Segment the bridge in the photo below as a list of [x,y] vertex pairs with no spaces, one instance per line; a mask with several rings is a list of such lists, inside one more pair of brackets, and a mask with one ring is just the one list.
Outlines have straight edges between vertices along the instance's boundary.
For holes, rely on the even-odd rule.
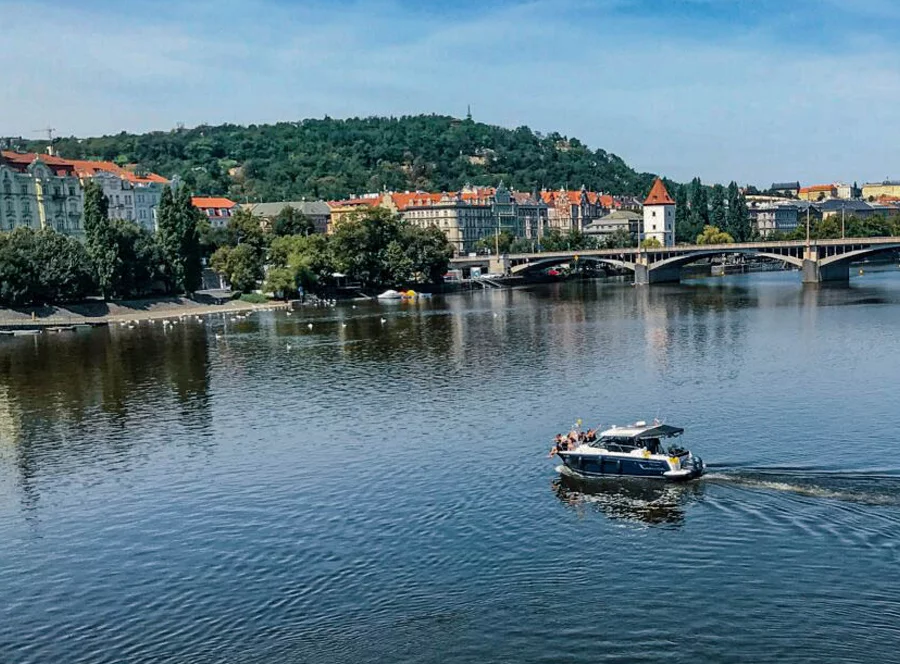
[[525,275],[574,261],[590,261],[633,272],[635,285],[678,282],[681,278],[681,268],[697,261],[727,255],[745,255],[777,260],[801,270],[803,284],[849,280],[849,264],[880,254],[900,250],[900,237],[874,237],[808,241],[770,241],[708,245],[678,245],[673,247],[609,249],[552,252],[495,256],[459,257],[451,260],[451,267],[457,268],[486,267],[492,274]]

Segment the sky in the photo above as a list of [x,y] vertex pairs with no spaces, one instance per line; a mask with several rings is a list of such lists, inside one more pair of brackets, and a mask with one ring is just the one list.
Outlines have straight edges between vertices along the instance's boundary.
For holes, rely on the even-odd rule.
[[458,0],[452,3],[429,0],[352,1],[348,0],[212,0],[123,2],[119,0],[0,0],[0,89],[6,93],[0,107],[0,136],[40,137],[39,128],[55,127],[58,135],[90,136],[128,131],[168,130],[177,125],[294,121],[305,118],[436,113],[463,117],[469,104],[475,120],[512,128],[524,125],[545,133],[555,131],[617,154],[633,167],[683,181],[699,175],[705,182],[756,184],[798,180],[805,184],[899,178],[900,41],[895,38],[900,6],[895,0]]

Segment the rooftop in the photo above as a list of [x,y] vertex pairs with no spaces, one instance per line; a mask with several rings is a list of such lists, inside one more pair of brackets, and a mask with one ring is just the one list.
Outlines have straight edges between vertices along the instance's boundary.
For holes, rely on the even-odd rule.
[[227,209],[234,208],[238,204],[225,197],[196,197],[192,197],[192,205],[197,208],[201,209],[216,208],[222,208]]
[[675,205],[675,201],[670,196],[661,178],[657,177],[643,205]]

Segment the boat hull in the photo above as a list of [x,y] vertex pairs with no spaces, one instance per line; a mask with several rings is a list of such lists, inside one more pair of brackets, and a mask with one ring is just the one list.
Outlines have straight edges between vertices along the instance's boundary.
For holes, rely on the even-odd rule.
[[560,452],[559,455],[568,471],[580,477],[613,477],[617,476],[653,478],[671,482],[688,481],[700,477],[706,469],[701,459],[693,458],[683,461],[680,468],[673,469],[666,461],[639,457],[593,454],[580,454],[576,452]]

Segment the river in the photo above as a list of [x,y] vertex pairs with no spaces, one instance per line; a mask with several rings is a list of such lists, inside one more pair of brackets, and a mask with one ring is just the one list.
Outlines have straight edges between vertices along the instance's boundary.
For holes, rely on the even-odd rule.
[[[451,296],[402,305],[363,304],[183,321],[0,339],[0,662],[9,663],[557,662],[900,662],[900,459],[894,427],[900,402],[900,272],[887,268],[854,278],[848,288],[803,288],[796,273],[756,274],[641,288],[597,281]],[[551,437],[576,421],[606,425],[656,417],[687,428],[685,444],[711,464],[709,476],[685,486],[619,481],[583,486],[561,481],[546,455]]]

